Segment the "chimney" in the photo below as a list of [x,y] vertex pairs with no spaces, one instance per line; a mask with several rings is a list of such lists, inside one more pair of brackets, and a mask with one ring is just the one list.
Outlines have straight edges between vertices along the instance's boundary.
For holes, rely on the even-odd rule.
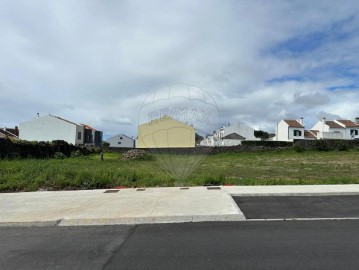
[[321,132],[324,132],[325,128],[326,119],[324,116],[321,121],[322,123],[322,128]]
[[41,117],[40,116],[39,112],[38,114],[37,112],[37,118]]
[[15,135],[19,137],[19,131],[18,126],[15,126]]
[[303,127],[304,125],[304,120],[302,116],[299,120],[299,122]]
[[355,123],[359,125],[359,117],[356,117],[355,119]]

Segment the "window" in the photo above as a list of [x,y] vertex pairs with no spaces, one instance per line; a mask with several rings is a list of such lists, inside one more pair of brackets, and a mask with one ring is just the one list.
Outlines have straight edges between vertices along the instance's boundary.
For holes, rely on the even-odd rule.
[[293,132],[294,136],[301,136],[302,135],[302,131],[300,130],[294,130]]
[[82,134],[81,132],[78,132],[78,137],[77,135],[78,140],[81,140]]
[[351,128],[350,133],[352,136],[357,136],[359,133],[359,131],[356,129],[352,129]]
[[124,137],[120,137],[121,141],[123,138]]
[[118,144],[121,144],[121,142],[118,142]]

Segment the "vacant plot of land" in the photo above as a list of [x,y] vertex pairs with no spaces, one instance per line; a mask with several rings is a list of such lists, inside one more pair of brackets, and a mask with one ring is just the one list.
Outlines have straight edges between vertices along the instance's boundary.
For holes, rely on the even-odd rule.
[[359,151],[337,151],[325,152],[307,151],[300,153],[291,150],[254,153],[230,153],[211,155],[202,160],[198,157],[180,155],[178,156],[155,155],[154,159],[138,160],[122,160],[121,154],[111,153],[105,153],[105,160],[101,162],[98,155],[70,158],[59,160],[54,159],[48,160],[0,160],[0,191],[15,191],[75,189],[109,188],[119,186],[131,187],[136,186],[164,186],[187,185],[222,184],[249,185],[307,184],[332,184],[359,183]]

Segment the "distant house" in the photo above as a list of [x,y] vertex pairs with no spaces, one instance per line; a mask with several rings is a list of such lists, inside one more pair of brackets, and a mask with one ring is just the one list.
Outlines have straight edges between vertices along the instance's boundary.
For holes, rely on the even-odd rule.
[[97,147],[102,145],[103,132],[101,131],[99,131],[90,126],[85,124],[81,124],[84,128],[84,145],[87,146],[97,146]]
[[241,145],[242,141],[246,140],[246,138],[242,136],[237,133],[232,133],[223,137],[221,142],[222,146],[230,146]]
[[14,129],[10,128],[0,128],[0,138],[11,138],[18,139],[19,137],[19,130],[17,126],[16,125]]
[[[20,139],[24,140],[33,141],[45,141],[62,140],[74,145],[84,145],[86,141],[85,136],[85,131],[89,129],[84,126],[85,125],[78,124],[60,117],[49,114],[50,115],[41,116],[41,118],[39,114],[34,119],[20,123]],[[102,142],[102,131],[101,133],[101,138],[96,142],[98,143]]]
[[317,139],[342,139],[346,140],[359,139],[359,123],[356,123],[350,120],[337,120],[329,121],[325,119],[327,118],[323,118],[319,121],[312,127],[311,132],[315,132]]
[[135,148],[135,140],[123,134],[120,134],[116,135],[107,139],[107,141],[110,145],[110,147],[127,148]]
[[19,137],[19,131],[18,126],[15,126],[15,128],[11,128],[3,127],[5,128],[0,128],[0,138],[13,138],[18,139]]
[[180,148],[195,147],[195,129],[191,126],[172,118],[168,116],[163,117],[147,123],[142,124],[138,126],[138,148]]
[[305,131],[304,126],[304,122],[303,118],[298,119],[300,120],[290,119],[286,119],[282,120],[277,124],[276,135],[275,139],[278,141],[285,141],[290,142],[296,139],[304,139],[304,133]]
[[254,129],[246,125],[242,124],[234,124],[227,127],[222,127],[214,131],[212,135],[209,135],[201,141],[200,145],[207,146],[230,146],[241,145],[243,141],[247,140],[254,141],[261,140],[254,136]]

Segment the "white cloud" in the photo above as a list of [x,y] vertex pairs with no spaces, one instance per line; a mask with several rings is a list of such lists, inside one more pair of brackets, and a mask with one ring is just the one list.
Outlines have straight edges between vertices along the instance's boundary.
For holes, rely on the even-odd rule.
[[[359,61],[357,49],[359,45],[357,15],[359,7],[352,1],[294,1],[278,1],[274,3],[267,1],[209,1],[205,2],[181,1],[48,1],[8,1],[0,2],[0,106],[1,112],[0,125],[17,124],[32,117],[38,112],[42,114],[52,113],[79,122],[84,122],[103,130],[106,134],[125,133],[136,136],[138,112],[146,93],[158,85],[174,81],[180,81],[197,84],[210,91],[220,107],[224,123],[244,121],[258,128],[274,129],[276,121],[284,117],[304,117],[313,123],[321,111],[347,118],[358,116],[358,81]],[[302,41],[313,33],[325,33],[329,36],[321,46],[297,54],[287,50],[287,41],[294,40]],[[329,87],[353,85],[350,89],[331,91]],[[340,27],[333,31],[333,25],[339,23]],[[298,81],[284,78],[298,77]],[[339,39],[341,33],[347,34]]]

